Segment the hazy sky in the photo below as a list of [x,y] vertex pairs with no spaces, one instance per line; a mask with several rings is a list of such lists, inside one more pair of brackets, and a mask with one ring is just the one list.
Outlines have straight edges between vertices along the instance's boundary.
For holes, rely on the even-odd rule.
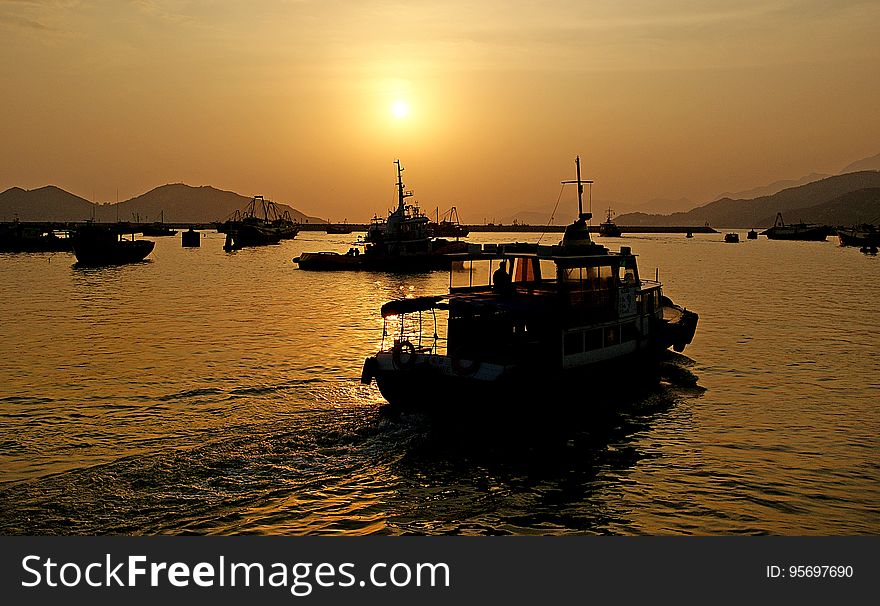
[[127,198],[164,183],[209,184],[248,195],[264,194],[313,215],[359,220],[390,207],[394,194],[394,158],[402,158],[406,183],[425,208],[458,206],[465,222],[500,217],[520,208],[553,209],[561,179],[572,178],[574,155],[581,154],[587,177],[595,179],[594,197],[632,203],[685,196],[703,203],[722,191],[744,189],[817,171],[831,172],[880,150],[880,2],[837,0],[580,0],[547,2],[452,0],[250,0],[0,0],[0,189],[55,184],[84,197],[104,201]]

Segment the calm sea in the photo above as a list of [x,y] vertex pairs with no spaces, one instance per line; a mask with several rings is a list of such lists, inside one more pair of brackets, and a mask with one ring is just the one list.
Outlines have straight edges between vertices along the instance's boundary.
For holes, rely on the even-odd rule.
[[[159,238],[148,263],[101,269],[76,269],[69,254],[0,254],[0,533],[219,533],[325,534],[412,533],[509,534],[880,534],[880,259],[828,243],[749,241],[725,245],[721,235],[640,235],[614,240],[638,253],[643,278],[659,270],[667,296],[701,314],[697,335],[683,356],[669,356],[662,384],[644,392],[604,395],[619,412],[572,420],[549,398],[518,414],[446,418],[388,412],[376,388],[358,383],[363,359],[377,348],[381,335],[380,304],[396,296],[445,293],[447,274],[302,273],[291,260],[303,250],[347,250],[353,237],[308,232],[278,246],[223,253],[223,235],[206,233],[200,249],[181,249],[179,238]],[[532,234],[477,234],[471,241],[535,241]]]

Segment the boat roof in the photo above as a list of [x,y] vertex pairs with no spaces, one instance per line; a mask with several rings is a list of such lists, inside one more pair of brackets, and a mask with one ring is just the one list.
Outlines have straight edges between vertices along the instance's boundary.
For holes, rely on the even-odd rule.
[[384,304],[381,308],[381,314],[383,318],[417,312],[428,311],[435,309],[467,309],[477,312],[487,310],[507,312],[521,315],[526,314],[544,313],[555,306],[555,301],[526,297],[511,297],[493,291],[491,292],[459,293],[453,295],[425,296],[392,300]]
[[438,295],[436,296],[424,296],[392,300],[382,305],[381,310],[381,314],[383,318],[409,313],[430,310],[438,307],[441,300],[447,297],[447,295]]
[[587,246],[537,245],[517,243],[509,244],[488,245],[470,244],[467,252],[453,253],[444,255],[453,261],[484,260],[491,260],[521,258],[534,258],[559,262],[584,260],[594,262],[625,257],[638,256],[633,254],[628,246],[622,246],[619,252],[609,251],[606,247],[596,244]]

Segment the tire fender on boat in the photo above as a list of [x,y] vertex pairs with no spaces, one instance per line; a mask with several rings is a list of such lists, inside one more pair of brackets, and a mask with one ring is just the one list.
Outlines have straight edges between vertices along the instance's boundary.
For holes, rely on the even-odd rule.
[[396,342],[392,350],[392,362],[395,368],[402,370],[410,369],[415,363],[415,347],[410,341],[404,340],[405,341]]

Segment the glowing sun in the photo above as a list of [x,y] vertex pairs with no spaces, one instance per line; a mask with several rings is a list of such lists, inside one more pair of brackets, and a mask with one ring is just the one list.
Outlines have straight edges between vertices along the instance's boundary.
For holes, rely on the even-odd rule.
[[407,117],[410,113],[410,109],[409,105],[406,101],[402,100],[396,100],[391,107],[391,111],[393,116],[398,119],[402,119]]

